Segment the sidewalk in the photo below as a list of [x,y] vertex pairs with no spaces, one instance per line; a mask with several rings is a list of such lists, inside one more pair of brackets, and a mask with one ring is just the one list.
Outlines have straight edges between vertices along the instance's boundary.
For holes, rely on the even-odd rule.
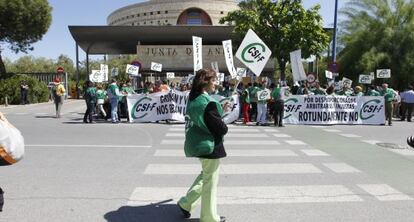
[[[33,107],[41,105],[53,104],[53,100],[50,101],[41,103],[28,104],[24,105],[11,105],[5,106],[4,104],[0,105],[0,111],[14,109],[12,108],[29,107]],[[77,99],[67,99],[63,102],[65,103],[69,103],[79,100]]]

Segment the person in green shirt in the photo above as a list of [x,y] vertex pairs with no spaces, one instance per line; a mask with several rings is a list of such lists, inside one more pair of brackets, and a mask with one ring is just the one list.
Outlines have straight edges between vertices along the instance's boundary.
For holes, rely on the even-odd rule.
[[364,93],[362,92],[363,90],[361,86],[356,86],[354,92],[354,96],[364,96]]
[[368,87],[368,90],[366,94],[366,96],[381,96],[379,92],[375,90],[375,86],[371,85]]
[[321,87],[320,86],[319,82],[317,82],[316,81],[315,86],[311,91],[312,91],[314,95],[326,95],[326,90]]
[[254,86],[249,87],[249,95],[251,107],[250,112],[250,117],[249,119],[251,120],[257,117],[257,92],[261,89],[258,87],[258,83],[254,82],[253,85]]
[[107,91],[103,90],[102,84],[98,84],[96,88],[97,88],[96,94],[97,100],[97,104],[99,112],[102,114],[103,118],[107,119],[106,118],[107,115],[105,110],[104,107],[103,107],[107,98],[106,92]]
[[84,115],[83,120],[84,123],[88,123],[87,119],[89,119],[89,123],[94,123],[93,118],[94,108],[95,110],[97,100],[96,95],[96,88],[94,87],[94,83],[88,80],[87,82],[86,80],[86,88],[84,97],[87,107],[87,109]]
[[385,110],[385,116],[387,121],[388,119],[388,125],[390,126],[392,125],[393,103],[395,96],[395,91],[391,88],[389,88],[387,83],[383,83],[382,86],[381,96],[384,96]]
[[250,97],[248,88],[247,86],[249,85],[246,85],[246,86],[243,90],[241,97],[241,99],[243,106],[242,110],[243,118],[243,123],[246,124],[249,122],[250,122],[249,114],[250,104]]
[[227,218],[221,217],[217,214],[217,190],[220,158],[226,157],[226,154],[223,143],[223,138],[228,130],[226,125],[222,119],[223,112],[226,112],[230,107],[226,104],[223,108],[222,105],[208,94],[215,91],[216,73],[210,69],[200,69],[196,74],[194,79],[192,88],[189,95],[189,101],[187,105],[185,132],[185,138],[184,149],[186,157],[198,157],[201,163],[202,171],[195,180],[186,195],[179,199],[177,204],[182,213],[185,218],[191,217],[191,212],[201,197],[201,211],[200,222],[224,222]]

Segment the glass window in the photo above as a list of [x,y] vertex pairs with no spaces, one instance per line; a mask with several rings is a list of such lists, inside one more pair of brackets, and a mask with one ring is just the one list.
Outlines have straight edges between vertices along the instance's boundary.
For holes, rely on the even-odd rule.
[[187,20],[187,24],[192,25],[201,25],[202,23],[201,18],[188,18]]
[[157,14],[160,14],[160,11],[158,11]]
[[144,16],[146,16],[146,13],[144,13]]
[[153,12],[150,12],[150,15],[153,15]]
[[165,11],[165,14],[168,14],[168,11]]

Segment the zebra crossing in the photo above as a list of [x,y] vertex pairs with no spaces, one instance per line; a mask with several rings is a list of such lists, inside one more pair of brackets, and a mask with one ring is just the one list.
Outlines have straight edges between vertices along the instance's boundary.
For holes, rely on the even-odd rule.
[[[355,167],[336,159],[328,153],[324,152],[309,145],[294,136],[283,132],[283,128],[277,129],[270,127],[264,127],[229,125],[228,135],[226,135],[224,144],[228,157],[221,160],[220,168],[220,180],[217,200],[219,205],[269,204],[300,203],[337,203],[373,201],[413,201],[412,197],[397,190],[389,185],[376,180]],[[184,125],[173,125],[170,126],[154,152],[153,156],[143,172],[143,177],[149,179],[166,177],[165,184],[158,184],[151,186],[139,186],[134,189],[127,202],[127,206],[143,206],[168,200],[174,203],[185,193],[191,184],[183,184],[182,181],[192,181],[202,168],[196,158],[185,158],[183,149],[184,139]],[[173,176],[175,182],[170,180]],[[341,132],[331,131],[337,133]]]

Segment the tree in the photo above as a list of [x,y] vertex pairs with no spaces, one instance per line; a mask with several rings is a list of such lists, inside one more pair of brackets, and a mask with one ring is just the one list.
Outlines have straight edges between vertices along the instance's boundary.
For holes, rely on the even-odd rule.
[[[4,43],[9,44],[9,48],[16,53],[21,52],[25,53],[30,50],[33,50],[32,44],[40,40],[47,31],[51,23],[51,11],[52,9],[49,5],[47,0],[0,0],[0,43]],[[2,60],[1,53],[3,49],[0,48],[0,76],[6,73],[5,65]]]
[[412,33],[414,32],[414,2],[403,0],[351,0],[341,12],[347,18],[341,23],[342,31],[340,38],[341,43],[345,47],[339,54],[340,71],[355,80],[357,79],[359,74],[373,72],[377,69],[386,68],[392,69],[392,83],[394,87],[401,88],[406,87],[407,83],[414,81],[414,76],[410,73],[414,68],[414,37]]
[[272,51],[272,57],[276,58],[281,75],[281,79],[284,81],[287,62],[290,60],[290,52],[298,49],[302,49],[302,56],[306,58],[312,55],[318,55],[327,47],[329,38],[322,26],[322,18],[318,12],[321,6],[317,5],[307,10],[304,9],[301,0],[280,0],[276,2],[268,0],[245,0],[239,3],[240,9],[229,13],[228,15],[220,20],[220,23],[224,23],[235,24],[234,32],[239,36],[244,36],[248,29],[254,30],[257,34],[269,47]]

